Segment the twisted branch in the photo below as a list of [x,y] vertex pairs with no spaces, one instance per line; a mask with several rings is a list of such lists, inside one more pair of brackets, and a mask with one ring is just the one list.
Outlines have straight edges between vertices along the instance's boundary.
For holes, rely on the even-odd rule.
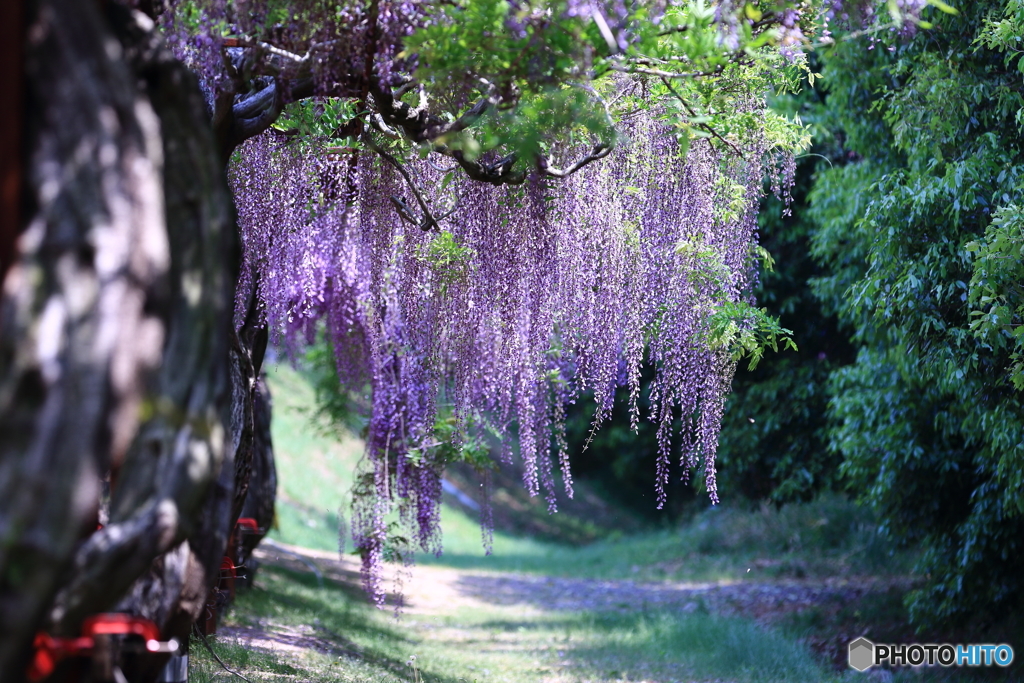
[[[705,123],[699,123],[698,126],[732,149],[736,156],[743,157],[741,150],[733,143],[727,140],[723,137],[711,126]],[[691,117],[697,117],[694,111],[689,105],[683,97],[677,92],[666,78],[661,78],[662,82],[668,89],[680,102],[687,111]]]
[[408,222],[419,227],[424,231],[440,230],[438,221],[452,214],[450,211],[440,219],[434,217],[428,205],[419,189],[404,166],[392,155],[377,144],[369,133],[364,133],[361,137],[362,142],[369,148],[397,169],[405,180],[413,194],[423,214],[422,221],[417,221],[403,198],[393,196],[389,198],[401,217]]

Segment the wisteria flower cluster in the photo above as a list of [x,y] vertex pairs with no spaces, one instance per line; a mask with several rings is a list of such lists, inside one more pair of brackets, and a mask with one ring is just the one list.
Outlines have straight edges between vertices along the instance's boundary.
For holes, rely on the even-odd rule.
[[[326,333],[342,385],[370,392],[366,468],[357,485],[352,525],[370,591],[381,600],[380,564],[401,542],[439,553],[438,514],[443,466],[483,429],[501,435],[505,457],[518,453],[529,493],[545,495],[554,510],[557,469],[570,496],[572,488],[563,430],[565,404],[589,395],[596,401],[595,428],[610,414],[616,386],[630,388],[633,421],[650,418],[658,424],[657,501],[661,505],[673,460],[686,478],[699,464],[712,500],[717,501],[714,458],[718,428],[739,349],[758,354],[748,297],[756,252],[754,211],[772,149],[799,147],[800,127],[766,110],[762,94],[808,68],[802,51],[818,39],[831,39],[829,26],[862,23],[869,34],[918,23],[925,5],[945,6],[938,0],[889,1],[883,22],[873,0],[810,2],[623,2],[619,0],[488,0],[436,3],[425,0],[291,3],[274,0],[168,0],[162,23],[174,49],[203,77],[224,157],[238,149],[231,171],[245,251],[239,292],[257,291],[269,326],[292,348]],[[656,368],[649,416],[638,415],[640,368],[645,361]],[[784,194],[795,165],[783,155],[781,166],[769,162],[772,190]]]
[[[649,418],[659,424],[658,499],[661,504],[675,451],[685,474],[701,463],[711,500],[717,500],[714,459],[720,421],[735,362],[728,348],[712,343],[708,320],[723,303],[741,301],[750,287],[755,218],[767,146],[752,144],[738,160],[701,141],[682,155],[676,137],[648,111],[624,124],[619,147],[607,158],[558,183],[535,177],[520,186],[495,186],[473,182],[427,161],[407,161],[404,168],[440,215],[455,207],[441,225],[428,230],[408,219],[410,186],[397,167],[362,149],[322,150],[315,154],[276,132],[246,142],[231,171],[245,246],[245,278],[256,285],[270,327],[292,345],[312,340],[323,325],[335,352],[338,374],[344,386],[372,388],[363,494],[357,497],[351,531],[364,559],[364,577],[373,596],[384,598],[379,579],[389,534],[388,515],[395,507],[408,537],[425,550],[440,552],[438,527],[443,457],[434,426],[440,411],[453,416],[456,443],[484,423],[504,435],[506,457],[518,449],[526,489],[555,505],[555,469],[560,468],[569,495],[572,481],[561,433],[565,405],[589,391],[596,401],[595,426],[609,415],[617,385],[631,389],[634,420]],[[636,406],[644,357],[657,368],[650,416],[640,416]]]

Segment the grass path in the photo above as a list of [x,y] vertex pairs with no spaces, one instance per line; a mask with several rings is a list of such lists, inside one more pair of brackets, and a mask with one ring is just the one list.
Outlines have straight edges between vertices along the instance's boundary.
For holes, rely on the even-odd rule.
[[[438,616],[454,610],[488,611],[501,607],[515,608],[523,613],[578,612],[643,612],[661,609],[688,612],[713,613],[726,616],[756,616],[769,623],[780,616],[831,600],[847,601],[889,585],[891,581],[870,578],[755,581],[637,581],[622,579],[577,578],[463,569],[437,566],[418,566],[400,574],[393,568],[386,579],[393,584],[397,580],[401,582],[404,614]],[[283,545],[289,551],[317,565],[330,578],[354,592],[358,590],[359,566],[354,556]],[[256,553],[261,562],[299,571],[309,567],[289,556],[261,546]]]
[[[807,591],[850,589],[809,582],[764,591],[767,585],[738,583],[708,584],[562,578],[437,567],[417,567],[403,579],[404,606],[401,618],[368,607],[361,595],[357,562],[351,557],[292,547],[319,567],[327,580],[322,590],[305,565],[271,550],[259,550],[260,567],[255,590],[243,595],[220,635],[222,653],[251,680],[460,682],[547,683],[634,681],[683,682],[829,681],[838,679],[801,644],[751,620],[728,615],[753,595],[773,593],[776,608]],[[204,680],[229,680],[208,665]]]
[[[315,683],[608,683],[624,681],[655,683],[805,683],[867,680],[829,665],[829,659],[842,664],[847,642],[866,633],[879,642],[907,642],[906,621],[900,601],[914,556],[888,547],[868,513],[838,495],[780,509],[715,508],[696,512],[683,523],[637,532],[612,533],[584,546],[550,542],[498,528],[494,536],[494,555],[484,557],[476,515],[450,500],[442,509],[445,553],[441,558],[427,557],[403,577],[407,604],[400,618],[369,605],[361,588],[356,558],[337,554],[340,515],[363,445],[356,439],[326,431],[311,412],[313,389],[300,373],[279,364],[268,376],[274,395],[273,435],[279,475],[278,518],[271,536],[317,564],[326,578],[322,587],[304,564],[266,547],[258,552],[262,563],[253,589],[240,593],[213,645],[220,657],[254,683],[293,681]],[[238,683],[193,642],[191,680],[195,683]],[[873,679],[900,682],[972,680],[954,672],[905,672]],[[521,501],[511,501],[508,511],[531,516]]]
[[[493,556],[483,557],[476,516],[455,505],[442,508],[445,555],[425,559],[404,577],[403,592],[408,603],[399,619],[366,603],[354,557],[337,555],[339,514],[363,445],[356,439],[326,431],[312,413],[313,390],[306,378],[286,365],[276,365],[269,372],[274,404],[273,436],[279,476],[278,517],[272,539],[305,547],[294,549],[319,565],[326,577],[323,589],[303,564],[265,549],[254,589],[239,595],[215,644],[221,657],[252,681],[457,683],[684,682],[833,681],[837,677],[807,646],[770,624],[773,618],[812,603],[850,597],[863,586],[820,578],[873,569],[864,559],[877,555],[860,541],[848,542],[858,524],[843,506],[832,503],[775,514],[751,515],[711,510],[681,532],[677,529],[619,535],[579,548],[496,531]],[[192,678],[198,683],[234,681],[194,642]],[[818,577],[798,581],[793,576]]]

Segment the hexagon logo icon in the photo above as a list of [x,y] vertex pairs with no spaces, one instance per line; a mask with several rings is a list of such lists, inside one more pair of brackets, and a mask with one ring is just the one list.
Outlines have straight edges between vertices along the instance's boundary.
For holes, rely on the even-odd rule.
[[849,643],[849,665],[854,669],[862,673],[874,664],[874,643],[862,637]]

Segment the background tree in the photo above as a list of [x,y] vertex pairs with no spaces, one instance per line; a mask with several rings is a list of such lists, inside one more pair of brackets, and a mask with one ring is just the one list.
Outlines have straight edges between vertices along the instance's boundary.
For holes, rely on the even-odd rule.
[[912,616],[919,625],[949,624],[968,616],[991,621],[1020,603],[1021,585],[1014,558],[1020,554],[1024,417],[1019,392],[1011,382],[1016,351],[1015,290],[1004,286],[1005,268],[1019,268],[1019,261],[1007,259],[1022,170],[1018,123],[1021,106],[1016,55],[990,36],[1004,9],[1014,21],[1017,3],[982,2],[963,7],[961,16],[944,20],[943,30],[925,32],[889,48],[863,52],[842,44],[824,60],[828,110],[845,133],[844,148],[858,156],[856,163],[821,171],[810,196],[817,228],[813,240],[815,258],[829,272],[812,283],[826,308],[855,330],[856,362],[833,373],[831,392],[831,446],[843,456],[842,473],[862,500],[878,509],[885,529],[901,543],[919,542],[925,551],[918,568],[925,582],[908,597]]

